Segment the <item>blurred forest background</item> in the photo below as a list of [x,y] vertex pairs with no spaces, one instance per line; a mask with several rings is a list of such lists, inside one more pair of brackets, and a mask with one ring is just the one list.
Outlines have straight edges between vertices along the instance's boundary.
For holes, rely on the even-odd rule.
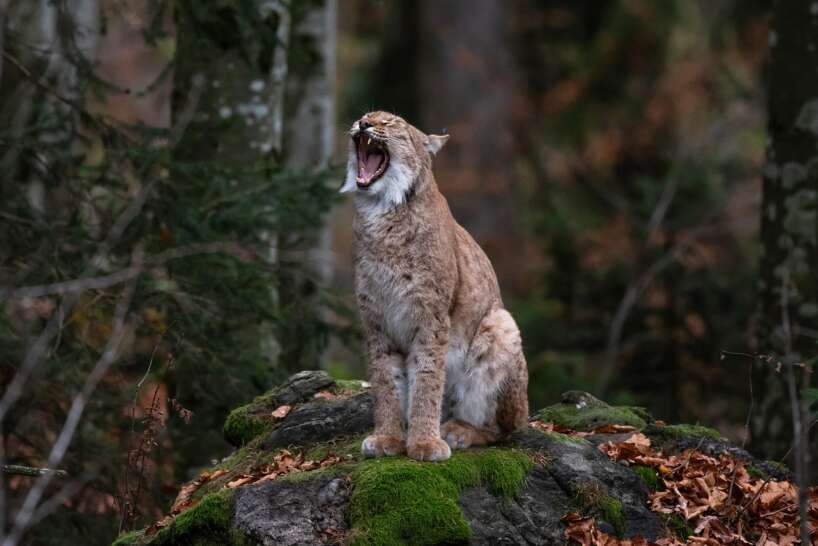
[[665,421],[707,424],[772,459],[791,459],[793,416],[800,415],[802,452],[810,429],[810,359],[818,353],[818,281],[816,277],[818,108],[818,56],[810,39],[818,36],[814,3],[753,0],[393,0],[0,0],[0,385],[0,463],[64,469],[69,477],[0,474],[0,534],[11,544],[106,544],[122,529],[140,527],[164,514],[182,482],[231,450],[220,434],[225,415],[294,371],[323,367],[341,379],[365,375],[351,283],[351,203],[339,197],[348,125],[369,109],[393,110],[426,132],[449,132],[453,138],[435,160],[436,178],[458,221],[472,233],[494,262],[506,302],[522,328],[533,408],[557,401],[562,391],[581,388],[611,402],[641,405]]

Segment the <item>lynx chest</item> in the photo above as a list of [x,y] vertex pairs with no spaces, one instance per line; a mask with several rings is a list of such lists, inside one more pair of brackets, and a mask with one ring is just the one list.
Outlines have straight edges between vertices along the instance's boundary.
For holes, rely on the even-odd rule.
[[414,275],[406,267],[384,261],[364,258],[356,264],[356,287],[362,304],[362,311],[370,315],[370,319],[376,322],[391,341],[401,350],[408,351],[422,315],[421,298]]

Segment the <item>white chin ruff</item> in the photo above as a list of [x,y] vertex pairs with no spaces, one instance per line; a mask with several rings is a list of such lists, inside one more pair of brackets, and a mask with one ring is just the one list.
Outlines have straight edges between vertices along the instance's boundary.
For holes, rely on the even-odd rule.
[[346,179],[340,190],[340,193],[355,192],[357,206],[384,211],[392,209],[404,203],[413,183],[415,177],[409,168],[402,162],[391,156],[390,161],[385,173],[366,188],[359,188],[356,182],[357,170],[356,156],[351,155],[348,161]]

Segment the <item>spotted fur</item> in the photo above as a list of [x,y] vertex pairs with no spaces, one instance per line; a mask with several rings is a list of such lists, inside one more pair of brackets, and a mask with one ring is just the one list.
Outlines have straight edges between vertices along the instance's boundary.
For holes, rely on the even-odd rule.
[[[342,190],[355,193],[355,282],[370,367],[371,382],[376,403],[374,433],[363,442],[362,452],[370,457],[403,453],[420,460],[445,460],[453,449],[494,442],[528,421],[527,372],[519,331],[511,315],[503,308],[496,276],[488,258],[468,233],[454,221],[446,201],[438,189],[432,173],[432,158],[449,137],[426,135],[396,115],[374,111],[361,118],[371,124],[365,134],[384,143],[391,159],[383,176],[366,189],[356,186],[357,162],[355,145],[351,138],[347,178]],[[360,121],[352,126],[351,136],[359,135]]]

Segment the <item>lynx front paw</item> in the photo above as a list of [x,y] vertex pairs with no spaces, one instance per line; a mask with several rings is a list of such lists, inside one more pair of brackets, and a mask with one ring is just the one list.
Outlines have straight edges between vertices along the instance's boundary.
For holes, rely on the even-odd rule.
[[374,434],[367,437],[362,443],[362,454],[366,457],[372,457],[391,456],[400,454],[405,451],[405,443],[402,438],[385,435],[378,435]]
[[449,445],[440,438],[432,437],[418,441],[410,442],[407,447],[407,453],[409,457],[421,461],[442,461],[451,457],[451,450]]

